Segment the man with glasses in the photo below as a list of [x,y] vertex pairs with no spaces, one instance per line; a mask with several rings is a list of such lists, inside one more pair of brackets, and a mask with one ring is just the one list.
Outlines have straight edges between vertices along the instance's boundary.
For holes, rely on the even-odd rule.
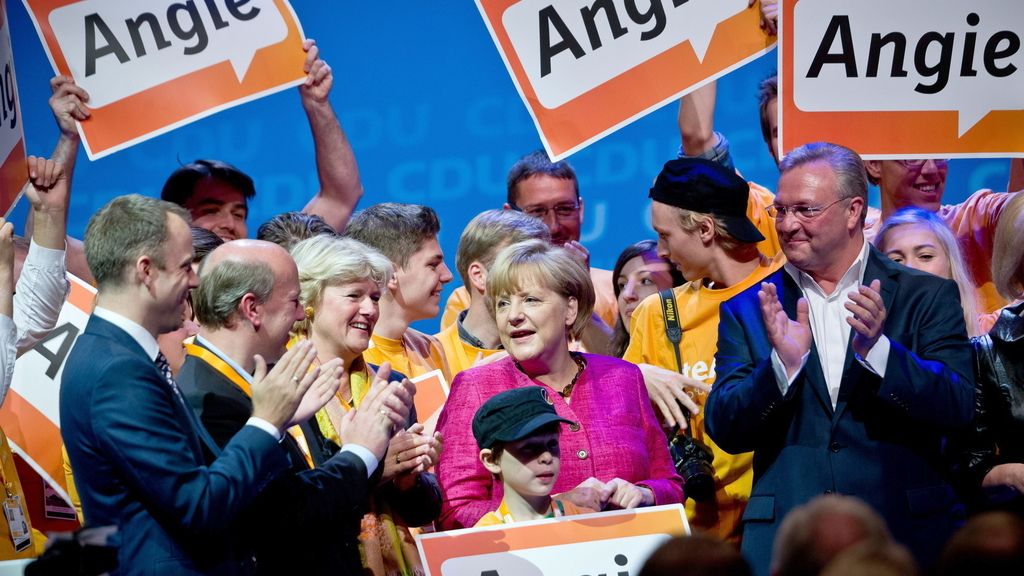
[[718,446],[732,454],[753,451],[753,487],[743,518],[743,551],[758,574],[767,574],[776,530],[789,511],[823,493],[856,494],[885,518],[895,539],[910,548],[925,572],[933,566],[941,547],[962,520],[963,509],[945,478],[945,440],[967,428],[975,410],[971,354],[956,283],[895,264],[866,242],[863,229],[868,188],[863,163],[854,151],[833,144],[815,143],[793,150],[782,162],[776,202],[770,209],[788,263],[761,283],[726,301],[720,310],[716,381],[705,406],[705,429]]
[[866,161],[865,165],[870,182],[879,186],[881,197],[881,214],[876,218],[868,217],[864,234],[872,243],[883,222],[899,209],[912,206],[935,212],[953,231],[970,271],[971,277],[978,289],[978,310],[991,313],[1007,304],[994,287],[991,271],[991,258],[995,228],[1004,207],[1013,193],[997,193],[987,189],[977,191],[960,204],[942,205],[942,200],[948,172],[948,159],[906,160]]
[[[584,214],[584,202],[579,193],[579,186],[575,171],[569,163],[564,161],[552,162],[542,149],[521,157],[510,170],[507,179],[507,201],[504,205],[504,209],[518,210],[543,221],[550,231],[552,242],[576,252],[589,264],[589,253],[579,241]],[[596,295],[594,311],[608,327],[614,325],[617,314],[617,303],[613,290],[612,271],[590,267],[590,271]],[[464,287],[460,287],[449,297],[441,323],[443,329],[453,324],[458,314],[469,306],[469,296]]]

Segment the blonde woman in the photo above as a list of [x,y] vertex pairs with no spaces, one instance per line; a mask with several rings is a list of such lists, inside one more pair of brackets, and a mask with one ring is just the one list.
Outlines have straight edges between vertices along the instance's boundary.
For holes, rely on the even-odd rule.
[[892,260],[918,270],[922,270],[953,281],[957,284],[969,336],[973,337],[982,334],[991,326],[990,322],[985,327],[984,316],[978,316],[977,292],[952,231],[935,213],[912,207],[899,210],[884,222],[875,240],[876,247]]
[[[307,317],[295,325],[296,337],[313,342],[320,364],[340,357],[345,369],[337,396],[316,417],[325,437],[341,445],[338,432],[344,412],[359,406],[378,368],[363,361],[363,356],[379,316],[379,301],[393,270],[390,261],[377,251],[355,240],[320,234],[296,244],[291,252],[299,270],[300,298]],[[377,482],[361,524],[341,527],[341,537],[350,545],[358,536],[362,566],[353,566],[350,573],[363,573],[364,569],[376,576],[410,576],[423,573],[408,527],[431,523],[440,513],[440,493],[436,478],[428,471],[436,462],[442,447],[440,435],[426,436],[412,413],[406,430],[398,431],[391,442],[378,476],[370,480]],[[392,372],[391,379],[402,379],[401,375]]]
[[554,495],[591,509],[622,508],[682,502],[682,479],[676,474],[663,433],[656,418],[639,369],[634,365],[613,357],[570,352],[569,341],[579,336],[590,319],[596,296],[588,270],[565,249],[540,240],[531,240],[504,247],[487,273],[487,297],[503,345],[509,357],[461,372],[455,379],[438,424],[448,443],[437,469],[446,496],[440,523],[443,529],[471,527],[488,512],[498,509],[503,496],[501,483],[480,463],[478,447],[471,431],[471,421],[478,408],[496,393],[525,386],[541,386],[559,415],[575,423],[560,425],[561,471],[554,485]]
[[1000,311],[994,326],[989,333],[973,340],[975,352],[975,412],[974,427],[962,463],[970,487],[974,489],[976,509],[998,508],[1024,515],[1024,301],[1024,195],[1018,195],[1008,203],[997,226],[992,260],[994,281],[1001,295],[1014,303]]

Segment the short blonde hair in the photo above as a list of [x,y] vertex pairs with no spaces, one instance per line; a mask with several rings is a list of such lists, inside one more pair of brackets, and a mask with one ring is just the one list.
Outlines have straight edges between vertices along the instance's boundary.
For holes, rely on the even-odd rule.
[[469,267],[473,262],[478,262],[488,269],[492,266],[498,252],[507,245],[535,238],[550,242],[550,231],[542,221],[514,210],[489,210],[481,213],[472,219],[462,232],[456,254],[456,268],[465,286],[470,287],[468,271]]
[[994,237],[994,245],[991,264],[994,283],[999,293],[1010,300],[1024,299],[1024,195],[1016,194],[1005,206],[999,218]]
[[499,253],[488,274],[487,285],[487,306],[496,317],[496,303],[499,298],[516,292],[526,283],[532,281],[567,298],[574,298],[577,302],[577,318],[569,330],[570,337],[578,339],[590,321],[595,301],[595,292],[589,272],[581,261],[564,248],[554,246],[541,240],[529,240],[508,246]]
[[698,231],[703,221],[709,220],[713,223],[716,238],[719,245],[726,251],[732,251],[741,244],[729,233],[724,224],[720,219],[711,214],[696,212],[681,208],[675,207],[679,216],[679,225],[682,230],[689,233],[694,233]]
[[[328,287],[366,280],[372,280],[382,291],[386,291],[388,283],[393,273],[393,265],[390,260],[378,251],[354,239],[327,235],[318,235],[299,242],[292,248],[291,254],[298,268],[300,287],[300,300],[303,306],[316,308],[320,305],[324,290]],[[307,314],[307,318],[296,323],[294,331],[301,334],[308,334],[311,319]]]

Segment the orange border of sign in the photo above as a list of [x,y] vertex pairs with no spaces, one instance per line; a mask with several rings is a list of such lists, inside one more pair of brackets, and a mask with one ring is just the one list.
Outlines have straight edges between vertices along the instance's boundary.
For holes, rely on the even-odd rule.
[[[288,32],[283,42],[257,50],[243,81],[239,83],[230,64],[227,60],[201,70],[182,76],[100,108],[91,108],[91,118],[78,126],[89,158],[93,160],[151,138],[219,111],[301,83],[305,76],[302,69],[306,53],[302,50],[303,32],[288,0],[273,0],[285,20]],[[70,75],[70,69],[50,26],[48,16],[53,10],[82,0],[23,0],[41,38],[53,68],[59,74]]]
[[501,21],[502,13],[520,0],[477,0],[477,4],[513,80],[534,121],[548,154],[556,160],[567,156],[610,133],[761,55],[773,47],[776,41],[759,29],[760,13],[756,5],[718,24],[702,63],[698,59],[689,42],[685,41],[647,61],[554,109],[548,109],[541,105]]
[[677,504],[649,508],[579,515],[556,520],[544,520],[489,527],[418,535],[416,541],[424,565],[429,576],[441,576],[441,565],[449,559],[525,549],[581,543],[592,541],[657,534],[688,535],[689,529],[684,508]]
[[14,206],[20,196],[23,186],[27,180],[27,171],[24,135],[16,145],[0,167],[0,215],[6,216]]
[[[15,390],[11,388],[0,412],[0,424],[7,436],[12,448],[47,482],[58,491],[65,500],[69,502],[66,478],[63,471],[62,442],[59,425],[52,421]],[[95,289],[69,273],[70,290],[65,305],[73,306],[88,316],[92,311],[95,298]]]
[[868,159],[919,157],[960,158],[1005,157],[1024,157],[1024,111],[992,111],[962,136],[958,137],[958,111],[860,112],[805,112],[796,107],[793,97],[793,34],[788,31],[788,23],[793,22],[793,11],[798,0],[782,0],[782,8],[779,21],[779,36],[782,40],[778,54],[779,84],[779,138],[783,154],[808,142],[827,141],[849,147]]

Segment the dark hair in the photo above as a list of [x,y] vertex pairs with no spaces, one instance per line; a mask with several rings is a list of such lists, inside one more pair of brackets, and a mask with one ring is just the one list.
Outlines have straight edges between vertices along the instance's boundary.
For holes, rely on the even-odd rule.
[[572,181],[577,198],[579,197],[579,186],[575,171],[567,161],[551,162],[545,150],[537,150],[522,157],[511,168],[507,177],[507,203],[513,207],[517,207],[516,186],[522,181],[539,174]]
[[947,541],[940,558],[938,574],[942,576],[955,576],[979,574],[1020,574],[1024,563],[1024,521],[1012,513],[1004,511],[990,511],[973,516]]
[[161,199],[183,206],[193,194],[197,183],[205,179],[215,179],[227,184],[241,192],[247,201],[255,196],[255,187],[252,179],[240,170],[232,165],[222,161],[201,159],[180,167],[169,176],[164,185],[161,192]]
[[259,226],[257,233],[257,239],[272,242],[290,251],[293,246],[301,241],[321,234],[336,235],[335,231],[321,216],[297,211],[291,211],[276,215]]
[[194,253],[193,260],[193,264],[199,263],[211,252],[219,246],[223,244],[224,240],[212,232],[204,228],[192,226],[191,231]]
[[[649,253],[657,253],[657,242],[653,240],[642,240],[625,248],[620,254],[613,269],[612,278],[614,295],[617,299],[621,291],[618,282],[618,278],[625,265],[634,258]],[[609,355],[621,358],[630,344],[630,335],[621,319],[621,315],[617,315],[612,337],[609,347]],[[675,266],[670,265],[669,271],[672,278],[672,287],[683,285],[686,280]]]
[[364,243],[380,251],[398,267],[407,267],[409,257],[420,249],[424,242],[436,237],[440,230],[440,223],[434,210],[430,207],[412,204],[390,203],[380,203],[369,207],[355,214],[346,229],[344,235]]
[[773,101],[777,102],[778,92],[778,79],[777,72],[773,72],[761,81],[758,88],[758,96],[760,119],[761,130],[764,141],[767,143],[772,143],[772,135],[768,115],[769,106]]
[[697,532],[690,536],[677,536],[665,542],[650,555],[639,572],[639,576],[675,576],[683,574],[690,576],[749,576],[752,572],[750,566],[737,549],[731,544],[703,533]]

